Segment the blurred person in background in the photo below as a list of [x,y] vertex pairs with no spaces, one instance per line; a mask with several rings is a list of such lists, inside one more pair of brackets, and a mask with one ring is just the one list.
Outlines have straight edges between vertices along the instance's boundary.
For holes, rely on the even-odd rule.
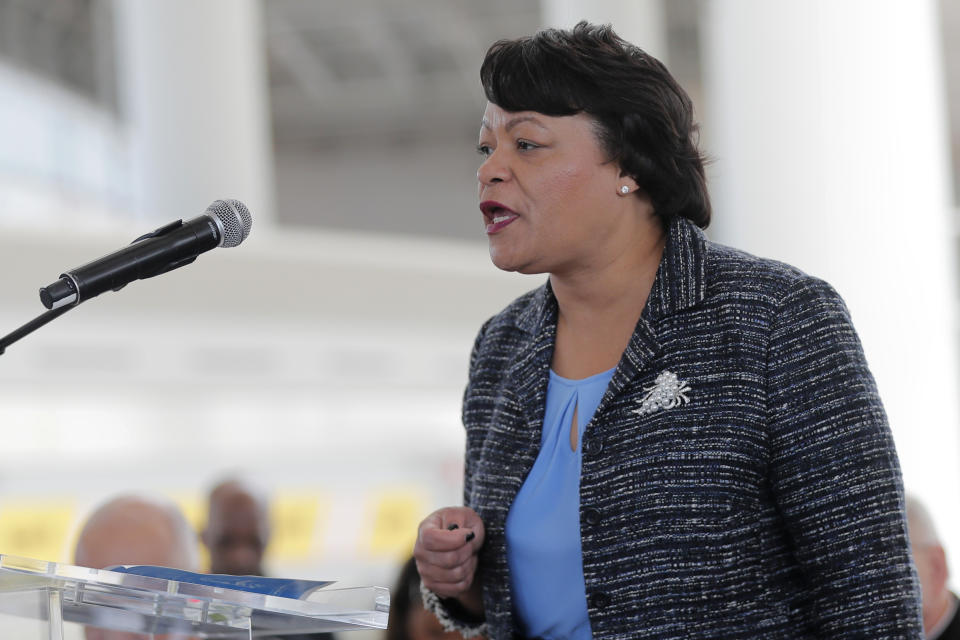
[[269,506],[265,494],[247,482],[237,479],[228,479],[217,484],[209,493],[207,522],[201,537],[209,552],[211,573],[219,574],[264,576],[262,565],[264,555],[270,536]]
[[440,509],[421,522],[414,551],[426,603],[448,629],[495,638],[725,638],[778,639],[921,638],[922,628],[916,579],[909,552],[899,465],[882,405],[844,302],[828,284],[787,265],[712,243],[703,235],[712,215],[691,101],[662,64],[606,27],[582,23],[570,30],[546,29],[530,37],[501,41],[490,47],[479,73],[488,102],[480,128],[479,200],[492,260],[501,270],[550,275],[546,284],[518,299],[483,325],[474,345],[463,409],[466,436],[464,506]]
[[[74,563],[80,566],[103,569],[118,565],[153,565],[192,571],[199,571],[198,547],[196,534],[176,505],[160,497],[127,495],[111,499],[96,509],[88,518],[79,535],[74,554]],[[138,640],[156,637],[152,635],[85,627],[86,640]],[[169,640],[181,640],[189,636],[173,633],[155,636]]]
[[907,496],[906,509],[911,547],[921,587],[924,630],[927,640],[960,640],[960,618],[957,614],[958,608],[958,597],[949,590],[947,585],[949,574],[946,555],[929,512],[921,501],[914,496]]
[[[210,572],[215,574],[264,576],[263,561],[271,534],[269,502],[265,492],[247,481],[237,478],[230,478],[218,483],[209,493],[207,522],[201,537],[209,552],[210,558]],[[290,640],[331,640],[333,634],[322,632],[306,634],[282,636]]]
[[420,577],[416,567],[415,559],[411,557],[403,566],[391,594],[389,620],[386,640],[462,640],[463,636],[455,631],[446,631],[434,614],[424,608],[420,590]]
[[96,509],[88,518],[79,535],[73,560],[77,565],[99,569],[117,565],[155,565],[193,571],[199,571],[198,547],[196,534],[175,504],[159,497],[127,495],[111,499]]

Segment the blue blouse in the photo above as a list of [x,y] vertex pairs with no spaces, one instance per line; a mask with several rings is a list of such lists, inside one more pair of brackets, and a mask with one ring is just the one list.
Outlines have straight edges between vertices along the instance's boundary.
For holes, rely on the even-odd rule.
[[[586,426],[594,414],[614,373],[613,369],[579,380],[566,379],[550,372],[539,455],[513,503],[506,519],[506,548],[515,613],[525,636],[552,639],[590,640],[592,636],[589,621],[582,565],[579,490],[581,467],[581,443]],[[572,451],[570,442],[571,424],[575,413],[577,417],[577,448]]]

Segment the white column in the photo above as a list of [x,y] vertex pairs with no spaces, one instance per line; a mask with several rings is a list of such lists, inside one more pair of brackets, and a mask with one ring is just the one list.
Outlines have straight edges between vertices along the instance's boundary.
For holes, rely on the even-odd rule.
[[664,12],[661,0],[542,0],[541,10],[545,26],[568,28],[583,20],[595,23],[611,23],[615,31],[626,40],[638,46],[651,55],[666,63],[666,34]]
[[933,0],[764,0],[726,0],[705,4],[704,45],[707,122],[715,162],[711,169],[715,214],[714,239],[760,255],[784,260],[831,282],[846,299],[880,389],[894,433],[908,489],[926,501],[941,527],[956,567],[960,557],[960,429],[957,407],[958,381],[954,232],[950,212],[947,135],[936,6]]
[[258,227],[273,218],[274,198],[273,168],[261,6],[256,0],[115,0],[121,105],[130,133],[134,204],[139,216],[164,221],[200,213],[217,198],[236,198],[248,204]]

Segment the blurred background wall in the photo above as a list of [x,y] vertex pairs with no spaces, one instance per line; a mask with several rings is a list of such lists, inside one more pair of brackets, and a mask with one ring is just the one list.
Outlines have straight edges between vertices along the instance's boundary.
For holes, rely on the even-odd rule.
[[765,0],[578,1],[574,0],[315,0],[0,0],[0,335],[43,312],[36,291],[66,270],[109,252],[169,220],[197,216],[215,198],[239,198],[254,212],[254,231],[241,247],[202,256],[194,265],[84,304],[0,355],[0,553],[69,561],[75,530],[92,505],[119,491],[156,491],[175,498],[200,528],[206,488],[224,475],[240,471],[273,491],[276,528],[268,562],[273,573],[389,586],[424,514],[460,500],[462,453],[459,405],[474,333],[485,319],[543,279],[500,273],[490,265],[476,199],[476,133],[484,102],[476,77],[484,51],[492,41],[586,18],[605,22],[665,61],[698,105],[715,203],[714,240],[783,260],[830,281],[847,300],[889,413],[908,488],[929,504],[954,561],[960,560],[960,425],[957,408],[957,196],[960,179],[960,4],[952,0]]

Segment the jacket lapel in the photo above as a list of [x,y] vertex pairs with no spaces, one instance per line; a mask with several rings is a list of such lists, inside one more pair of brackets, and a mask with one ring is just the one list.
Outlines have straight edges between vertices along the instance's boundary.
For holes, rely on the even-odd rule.
[[518,320],[519,327],[532,336],[517,355],[515,363],[508,372],[509,387],[522,402],[523,428],[535,443],[534,460],[539,450],[541,429],[544,416],[549,373],[555,343],[557,316],[557,305],[549,280],[537,293],[535,301]]
[[661,320],[686,308],[696,305],[704,298],[706,290],[705,266],[706,252],[706,241],[701,231],[687,219],[679,218],[672,221],[668,228],[666,245],[648,300],[606,392],[594,415],[599,415],[610,401],[623,391],[636,377],[649,369],[660,350],[658,339],[658,326]]
[[[660,349],[657,337],[658,325],[662,319],[698,303],[704,298],[706,290],[705,266],[706,254],[706,241],[701,231],[687,219],[677,218],[670,223],[663,255],[647,303],[596,413],[600,414],[604,407],[636,378],[650,368]],[[548,280],[537,292],[532,302],[518,318],[517,326],[531,337],[518,352],[516,360],[507,373],[508,388],[519,402],[522,415],[522,423],[517,425],[532,442],[531,466],[539,451],[547,388],[556,334],[557,304]]]

